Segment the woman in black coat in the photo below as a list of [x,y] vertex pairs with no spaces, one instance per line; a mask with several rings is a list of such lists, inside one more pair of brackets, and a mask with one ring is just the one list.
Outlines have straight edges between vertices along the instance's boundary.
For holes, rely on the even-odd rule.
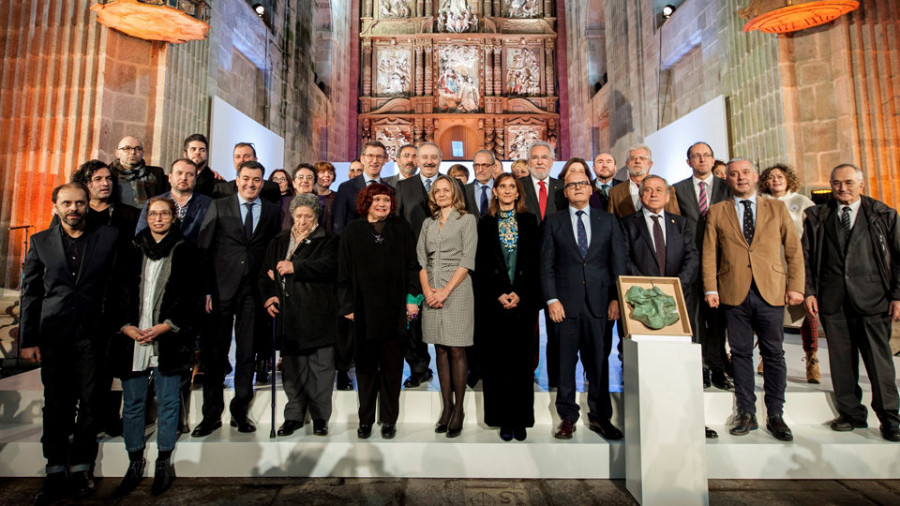
[[125,324],[114,338],[111,348],[111,363],[115,375],[122,379],[123,397],[123,436],[130,463],[117,492],[123,494],[133,490],[142,479],[146,463],[143,456],[145,445],[145,409],[148,383],[153,376],[157,403],[157,442],[158,454],[152,491],[156,495],[168,489],[175,477],[171,456],[176,442],[181,400],[180,389],[182,375],[188,371],[192,363],[194,336],[192,329],[196,317],[200,312],[202,296],[196,276],[199,255],[194,245],[183,237],[175,222],[175,203],[168,197],[152,197],[147,204],[148,226],[133,239],[138,252],[124,280],[125,288],[119,301]]
[[359,419],[358,438],[365,439],[370,436],[374,422],[378,397],[382,437],[388,439],[395,437],[404,357],[404,341],[409,321],[418,317],[421,290],[418,275],[420,268],[416,258],[415,243],[410,227],[403,218],[395,216],[396,203],[393,189],[388,185],[372,183],[358,193],[356,204],[360,217],[347,225],[341,236],[339,278],[340,314],[355,323],[353,332],[359,401]]
[[500,426],[500,436],[505,442],[515,438],[521,441],[527,437],[526,428],[534,425],[533,401],[533,338],[541,305],[539,282],[539,234],[536,216],[525,211],[522,185],[512,174],[504,173],[495,179],[490,212],[479,221],[474,286],[476,305],[481,312],[478,323],[486,328],[478,334],[487,337],[479,345],[483,354],[483,386],[485,423],[490,426]]
[[317,196],[308,193],[294,196],[290,204],[290,213],[293,223],[292,227],[276,235],[269,244],[260,277],[260,288],[265,308],[270,316],[277,317],[277,335],[280,346],[283,366],[283,384],[288,400],[284,410],[284,422],[278,430],[278,436],[289,436],[304,424],[307,408],[313,421],[313,434],[323,436],[328,434],[327,422],[331,415],[334,374],[334,346],[337,329],[337,301],[336,290],[338,239],[318,224],[321,208]]

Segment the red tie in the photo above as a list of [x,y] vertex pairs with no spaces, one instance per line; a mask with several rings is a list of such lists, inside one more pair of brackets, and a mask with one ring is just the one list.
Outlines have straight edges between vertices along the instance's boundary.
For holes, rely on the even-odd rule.
[[548,194],[547,196],[546,182],[542,180],[538,182],[540,188],[538,197],[539,199],[539,203],[541,218],[543,219],[545,216]]

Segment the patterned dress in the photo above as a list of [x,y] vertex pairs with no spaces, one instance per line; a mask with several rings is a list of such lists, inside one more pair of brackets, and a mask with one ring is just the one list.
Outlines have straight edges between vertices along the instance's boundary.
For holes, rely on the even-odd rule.
[[[448,216],[442,229],[439,219],[426,219],[421,230],[416,250],[419,262],[427,272],[430,286],[436,289],[444,287],[450,280],[458,267],[463,267],[474,272],[477,241],[477,219],[469,213],[461,215],[454,209]],[[474,299],[471,276],[467,276],[451,293],[441,308],[433,309],[423,303],[422,314],[423,342],[448,346],[464,347],[473,345],[474,323]]]

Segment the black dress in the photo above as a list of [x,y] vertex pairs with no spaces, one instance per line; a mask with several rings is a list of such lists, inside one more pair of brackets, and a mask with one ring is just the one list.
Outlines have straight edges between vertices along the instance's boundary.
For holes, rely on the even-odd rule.
[[[488,214],[479,221],[474,288],[478,312],[478,325],[482,327],[480,346],[483,354],[483,386],[485,423],[490,426],[506,425],[531,427],[534,423],[533,349],[532,345],[539,310],[541,306],[539,270],[539,233],[536,217],[530,213],[515,214],[518,230],[518,240],[516,246],[514,280],[510,281],[507,263],[501,244],[498,226],[499,218]],[[514,292],[521,298],[516,308],[504,309],[498,300],[499,295]]]

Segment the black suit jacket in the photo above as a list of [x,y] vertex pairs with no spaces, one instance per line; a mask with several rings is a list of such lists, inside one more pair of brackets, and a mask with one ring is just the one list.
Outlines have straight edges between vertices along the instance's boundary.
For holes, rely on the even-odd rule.
[[84,232],[84,253],[80,268],[76,276],[72,276],[65,257],[61,226],[57,225],[33,235],[23,271],[23,291],[20,326],[22,348],[52,346],[57,342],[78,337],[97,339],[106,338],[120,326],[108,310],[110,301],[116,296],[116,290],[112,285],[117,277],[117,252],[118,230],[109,226],[101,226]]
[[[428,202],[428,195],[422,182],[421,176],[417,173],[416,175],[398,182],[396,188],[397,209],[396,210],[398,215],[403,217],[409,224],[413,233],[414,239],[418,239],[419,234],[425,219],[432,217]],[[458,186],[461,191],[466,191],[466,189],[458,179],[450,178]],[[479,217],[477,210],[474,215]]]
[[536,216],[539,224],[550,215],[562,209],[567,209],[568,203],[564,197],[560,200],[564,186],[563,182],[555,178],[547,177],[548,187],[548,199],[544,217],[542,218],[540,214],[540,208],[538,199],[531,176],[526,176],[518,179],[523,184],[525,202],[527,210]]
[[[608,209],[609,201],[609,197],[594,185],[593,193],[590,199],[590,206],[596,208],[606,211]],[[608,191],[623,181],[618,179],[612,179]]]
[[[703,239],[705,230],[706,218],[700,215],[700,212],[697,193],[694,188],[692,176],[673,185],[675,189],[677,201],[679,206],[681,215],[692,220],[694,225],[695,243],[698,252],[702,250]],[[725,181],[717,177],[712,176],[712,187],[707,189],[707,194],[709,207],[719,202],[730,199],[732,194]]]
[[[212,196],[213,200],[231,196],[237,193],[237,187],[236,180],[230,181],[221,181],[214,184]],[[280,203],[281,197],[280,186],[272,181],[264,180],[262,190],[259,196],[263,199],[276,204]]]
[[355,219],[359,217],[356,208],[356,199],[358,194],[366,185],[366,181],[364,175],[360,175],[340,184],[337,191],[333,208],[333,226],[332,230],[335,235],[340,235],[346,226]]
[[[679,277],[686,298],[699,272],[699,254],[694,243],[694,234],[690,219],[664,212],[666,252],[666,277]],[[642,276],[660,276],[655,251],[654,240],[646,222],[643,210],[622,219],[621,223],[628,251],[627,258],[627,271],[629,275]]]
[[212,295],[218,301],[227,300],[234,296],[240,285],[246,279],[255,290],[257,286],[257,275],[269,242],[280,229],[280,211],[277,205],[261,199],[262,208],[253,210],[261,213],[259,221],[250,240],[245,237],[237,194],[223,199],[217,199],[210,204],[199,233],[198,245],[201,252],[201,265],[205,268],[204,285],[205,294]]
[[627,272],[621,227],[613,215],[596,209],[590,209],[591,241],[585,259],[580,255],[568,208],[547,216],[544,222],[541,235],[541,284],[544,302],[557,298],[562,304],[568,318],[580,316],[583,300],[594,317],[605,318],[609,301],[616,297],[616,279]]

